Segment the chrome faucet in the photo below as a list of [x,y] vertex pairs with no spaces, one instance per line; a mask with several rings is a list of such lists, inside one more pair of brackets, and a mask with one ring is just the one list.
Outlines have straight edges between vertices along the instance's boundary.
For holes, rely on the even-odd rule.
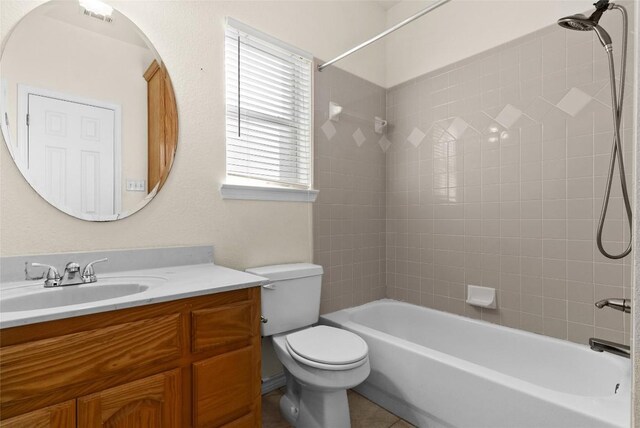
[[607,352],[624,357],[630,358],[630,346],[625,345],[601,339],[593,338],[589,338],[589,344],[591,349],[598,352]]
[[70,262],[66,264],[64,271],[62,275],[63,279],[66,276],[70,286],[72,282],[76,281],[77,284],[78,279],[76,279],[76,277],[79,273],[80,269],[80,265],[74,262]]
[[[602,339],[590,338],[589,343],[591,349],[598,352],[606,352],[628,358],[630,358],[630,346]],[[595,306],[600,309],[608,307],[627,313],[631,313],[631,299],[615,298],[606,298],[608,299],[603,299],[595,303]]]
[[[105,262],[109,260],[106,258],[89,262],[83,270],[81,275],[79,275],[80,269],[80,265],[75,262],[70,262],[66,264],[64,271],[61,276],[55,266],[38,263],[31,263],[31,266],[36,267],[44,267],[48,269],[45,275],[44,287],[48,288],[75,285],[86,283],[93,283],[97,281],[97,278],[93,266],[96,263]],[[41,277],[35,279],[41,279]]]
[[607,307],[607,306],[625,313],[631,313],[631,299],[613,298],[606,298],[608,299],[603,299],[595,303],[595,306],[600,309]]

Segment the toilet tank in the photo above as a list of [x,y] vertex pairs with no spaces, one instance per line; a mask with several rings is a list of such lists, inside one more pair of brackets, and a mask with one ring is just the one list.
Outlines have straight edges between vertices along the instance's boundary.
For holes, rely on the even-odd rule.
[[267,278],[270,282],[261,289],[261,300],[262,316],[268,321],[262,324],[262,336],[269,336],[315,324],[319,318],[321,287],[323,270],[322,266],[305,263],[298,263],[268,266],[247,269],[247,272]]

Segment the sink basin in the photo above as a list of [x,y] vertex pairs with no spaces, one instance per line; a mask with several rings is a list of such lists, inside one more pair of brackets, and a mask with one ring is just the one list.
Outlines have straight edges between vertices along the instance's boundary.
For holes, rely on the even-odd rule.
[[146,291],[150,286],[132,281],[104,282],[99,281],[96,283],[53,288],[41,288],[35,291],[25,294],[18,295],[14,297],[7,297],[0,300],[0,312],[11,312],[24,311],[53,308],[107,300],[139,293]]

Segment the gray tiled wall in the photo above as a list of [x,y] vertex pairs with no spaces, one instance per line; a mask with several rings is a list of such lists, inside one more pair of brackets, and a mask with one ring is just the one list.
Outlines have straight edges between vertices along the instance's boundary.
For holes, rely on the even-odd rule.
[[[382,136],[374,133],[374,116],[385,117],[385,89],[334,67],[330,67],[324,71],[315,73],[315,136],[314,155],[315,169],[314,186],[321,191],[313,208],[314,218],[314,260],[324,268],[321,311],[325,313],[385,297],[385,152],[379,142]],[[339,104],[345,109],[338,122],[328,121],[328,109],[330,100]]]
[[[569,31],[553,26],[388,90],[386,115],[392,125],[387,136],[392,143],[386,154],[386,296],[496,323],[583,343],[592,335],[629,343],[629,316],[609,309],[596,310],[592,302],[603,297],[631,297],[631,257],[618,262],[601,257],[595,245],[595,231],[601,204],[612,138],[612,125],[606,53],[592,32]],[[605,235],[607,248],[619,252],[628,234],[622,208],[619,184],[615,185]],[[623,126],[628,182],[632,184],[632,71],[628,71]],[[498,290],[498,310],[481,309],[465,304],[466,284],[494,287]],[[620,58],[620,23],[618,14],[609,11],[601,22],[614,38],[617,66]],[[627,69],[631,70],[635,59],[630,56]]]

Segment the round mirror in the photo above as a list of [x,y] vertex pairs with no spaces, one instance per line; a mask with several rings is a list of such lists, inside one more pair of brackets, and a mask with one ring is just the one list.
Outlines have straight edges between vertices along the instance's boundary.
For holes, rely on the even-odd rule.
[[18,23],[5,44],[0,60],[0,128],[13,159],[26,180],[49,203],[71,216],[90,221],[110,221],[124,218],[140,210],[159,192],[166,180],[175,156],[177,140],[177,113],[174,94],[167,70],[154,48],[136,26],[125,16],[106,4],[96,0],[51,1],[36,8]]

